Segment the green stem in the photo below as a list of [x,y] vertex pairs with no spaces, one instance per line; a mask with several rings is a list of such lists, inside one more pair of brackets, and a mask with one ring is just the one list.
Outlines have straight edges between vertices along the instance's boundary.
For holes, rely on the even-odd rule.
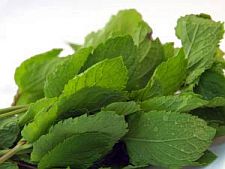
[[0,156],[4,155],[5,154],[9,151],[11,150],[9,149],[5,149],[7,150],[0,150]]
[[2,109],[0,109],[0,114],[2,114],[16,110],[23,108],[27,108],[29,106],[27,105],[21,105],[19,106],[14,106]]
[[0,114],[0,119],[3,118],[10,116],[11,116],[22,113],[26,112],[28,109],[29,108],[23,108],[16,110],[2,114]]
[[[32,144],[24,144],[23,146],[22,144],[20,151],[15,154],[24,154],[29,152],[29,150],[32,146]],[[0,156],[2,156],[10,151],[12,149],[7,149],[3,150],[0,150]]]
[[18,152],[22,150],[21,148],[26,144],[26,141],[24,140],[20,140],[22,141],[19,141],[17,145],[13,148],[8,151],[7,153],[0,157],[0,164],[4,163],[6,161],[16,154]]

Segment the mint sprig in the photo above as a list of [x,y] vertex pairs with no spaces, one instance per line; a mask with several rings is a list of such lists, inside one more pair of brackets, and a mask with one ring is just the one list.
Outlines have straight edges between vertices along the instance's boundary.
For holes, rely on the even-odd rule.
[[110,19],[104,27],[98,31],[87,35],[83,44],[70,43],[74,50],[72,55],[62,57],[58,56],[63,49],[55,49],[36,55],[25,61],[15,70],[15,81],[19,88],[12,107],[0,109],[0,168],[19,168],[17,167],[48,169],[59,168],[83,169],[90,168],[145,168],[149,166],[156,166],[166,168],[181,168],[187,166],[202,166],[207,165],[216,159],[216,155],[208,150],[214,139],[225,135],[225,77],[223,73],[225,66],[224,53],[219,47],[219,43],[223,37],[224,29],[223,23],[214,21],[207,14],[193,15],[187,15],[179,18],[175,29],[177,37],[181,40],[182,46],[176,48],[173,42],[162,43],[158,38],[154,38],[152,29],[134,8],[120,11]]

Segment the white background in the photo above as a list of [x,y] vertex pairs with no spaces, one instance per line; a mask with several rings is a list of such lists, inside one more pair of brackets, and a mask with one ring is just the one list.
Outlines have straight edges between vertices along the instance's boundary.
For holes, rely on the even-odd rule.
[[[13,79],[15,68],[25,59],[35,54],[54,48],[65,48],[64,55],[73,52],[66,44],[66,42],[73,42],[82,43],[85,35],[91,31],[101,28],[113,13],[114,15],[119,9],[130,8],[136,8],[143,16],[144,20],[148,22],[153,29],[153,37],[160,37],[162,42],[173,41],[179,46],[180,42],[175,38],[174,28],[176,24],[176,20],[182,15],[193,13],[207,13],[211,15],[214,20],[225,21],[225,0],[100,0],[96,1],[92,0],[87,1],[83,0],[0,0],[0,108],[11,104],[13,96],[17,89]],[[206,169],[225,169],[225,154],[212,165]],[[214,150],[217,153],[225,151],[225,144],[215,147]],[[225,51],[225,41],[223,40],[220,47]]]

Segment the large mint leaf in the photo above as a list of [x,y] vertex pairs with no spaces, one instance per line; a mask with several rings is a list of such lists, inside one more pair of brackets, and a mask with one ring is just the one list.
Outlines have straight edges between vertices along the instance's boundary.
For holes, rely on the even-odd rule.
[[[124,65],[121,57],[117,57],[109,60],[105,60],[95,65],[88,69],[84,72],[78,75],[73,79],[69,81],[65,87],[62,95],[58,99],[58,100],[48,111],[40,112],[35,117],[33,122],[24,127],[22,131],[22,136],[30,142],[37,140],[41,135],[46,133],[51,125],[55,123],[57,119],[63,116],[66,116],[65,113],[71,113],[69,116],[75,116],[79,115],[79,110],[87,110],[92,112],[100,109],[101,107],[116,101],[124,101],[125,97],[121,91],[124,89],[127,81],[127,71]],[[117,75],[120,74],[120,76]]]
[[184,56],[184,54],[182,50],[181,49],[177,55],[178,56],[172,57],[165,62],[161,63],[156,69],[153,75],[148,83],[145,88],[142,89],[137,91],[133,92],[132,97],[135,97],[140,100],[145,100],[152,97],[172,94],[177,91],[182,84],[185,78],[186,74],[186,60]]
[[151,111],[153,112],[135,114],[130,117],[128,121],[129,131],[127,135],[124,139],[126,143],[128,151],[132,164],[137,165],[151,164],[151,165],[164,167],[167,168],[178,168],[192,164],[192,162],[200,158],[210,145],[214,136],[216,131],[212,127],[207,126],[206,122],[200,119],[189,114],[173,112],[159,111]]
[[[126,87],[127,79],[128,79],[127,74],[127,70],[123,62],[122,57],[118,57],[111,59],[107,59],[103,61],[98,63],[85,71],[85,72],[80,74],[73,79],[70,80],[67,85],[65,85],[63,93],[59,99],[59,106],[62,112],[70,111],[76,109],[81,109],[82,107],[88,109],[93,109],[104,105],[104,104],[108,104],[117,98],[121,98],[121,92],[117,92],[122,90]],[[80,97],[80,100],[76,99]],[[83,95],[87,97],[83,97]],[[101,102],[105,103],[103,104]]]
[[46,77],[49,73],[53,71],[56,65],[63,61],[63,59],[57,57],[62,50],[63,49],[53,49],[53,50],[37,55],[34,56],[30,58],[25,61],[16,69],[15,76],[15,81],[19,88],[18,93],[19,99],[17,100],[17,104],[27,104],[35,101],[43,97],[44,97],[44,91],[43,93],[44,84]]
[[209,18],[207,18],[200,16],[192,15],[188,15],[183,17],[182,17],[178,20],[176,28],[176,34],[179,39],[181,39],[185,54],[188,59],[188,67],[189,71],[186,83],[189,84],[193,83],[205,70],[210,68],[212,65],[214,61],[214,56],[216,52],[219,42],[222,39],[224,31],[223,23],[213,21]]
[[123,62],[123,61],[122,57],[118,57],[111,59],[107,59],[103,61],[98,63],[89,69],[82,73],[76,76],[68,82],[65,86],[63,91],[63,95],[66,96],[73,94],[82,89],[86,87],[93,87],[93,86],[106,88],[118,90],[121,90],[125,88],[127,81],[127,70]]
[[89,133],[85,133],[77,134],[64,140],[64,141],[56,146],[56,147],[43,157],[38,165],[38,169],[44,169],[49,168],[60,167],[61,168],[66,166],[70,166],[74,168],[85,169],[89,168],[96,160],[98,160],[109,151],[110,151],[113,145],[113,140],[112,142],[111,137],[106,134],[98,132],[91,132]]
[[116,15],[112,16],[108,23],[106,24],[104,28],[96,32],[93,32],[86,36],[84,46],[91,46],[95,47],[99,45],[101,43],[112,37],[127,35],[131,35],[133,37],[134,41],[137,45],[142,41],[143,41],[147,34],[151,32],[151,28],[143,21],[141,15],[134,9],[130,9],[126,10],[123,10],[119,11]]
[[34,143],[32,152],[31,157],[33,161],[38,161],[46,154],[65,139],[72,136],[76,134],[90,132],[99,132],[107,134],[111,136],[111,140],[114,140],[114,142],[121,138],[127,131],[127,125],[123,116],[118,116],[115,112],[109,111],[103,111],[93,115],[89,116],[85,115],[72,119],[72,118],[62,121],[58,123],[50,129],[48,134],[41,137],[38,141]]
[[76,53],[70,56],[68,56],[67,60],[57,66],[53,72],[48,74],[45,84],[44,88],[45,96],[48,97],[54,97],[59,96],[62,92],[66,83],[76,75],[79,73],[82,67],[86,61],[92,49],[90,48],[85,48],[78,50]]
[[16,117],[13,117],[9,118],[0,120],[0,148],[4,149],[7,148],[11,147],[13,145],[17,138],[20,132],[20,128],[18,124],[18,119]]
[[145,111],[158,110],[172,111],[183,112],[187,112],[194,109],[205,106],[208,104],[208,101],[207,101],[203,99],[198,95],[191,93],[186,93],[182,94],[169,96],[162,96],[154,97],[150,99],[146,100],[140,104],[142,109]]

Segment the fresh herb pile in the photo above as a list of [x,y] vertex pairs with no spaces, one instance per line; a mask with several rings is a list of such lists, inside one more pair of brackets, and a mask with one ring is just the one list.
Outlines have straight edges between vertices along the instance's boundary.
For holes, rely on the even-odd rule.
[[159,39],[152,38],[152,30],[135,9],[120,11],[110,19],[103,29],[88,34],[85,38],[84,45],[70,44],[74,50],[74,54],[64,57],[57,57],[63,49],[54,49],[44,53],[36,55],[25,61],[15,71],[15,81],[19,88],[12,107],[0,109],[0,169],[35,168],[44,169],[69,168],[74,169],[120,168],[127,169],[154,166],[177,169],[186,166],[204,166],[216,159],[216,155],[208,150],[215,138],[225,135],[225,77],[223,71],[225,64],[222,51],[219,47],[219,42],[223,38],[224,28],[223,23],[213,21],[210,16],[205,14],[195,15],[187,15],[178,19],[175,31],[182,44],[181,48],[174,47],[173,43],[161,43]]

